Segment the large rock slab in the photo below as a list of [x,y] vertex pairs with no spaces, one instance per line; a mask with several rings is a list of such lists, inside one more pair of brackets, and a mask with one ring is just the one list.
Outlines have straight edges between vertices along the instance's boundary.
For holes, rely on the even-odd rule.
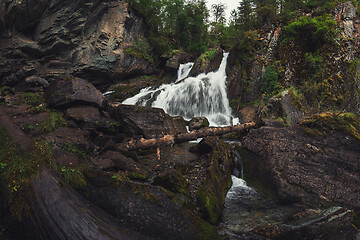
[[94,86],[83,79],[77,78],[65,78],[67,79],[59,80],[50,85],[46,92],[46,100],[49,106],[55,108],[63,108],[70,107],[76,105],[92,105],[96,107],[101,107],[105,98],[100,91],[95,88]]
[[129,133],[133,135],[141,135],[145,138],[154,138],[169,134],[175,134],[187,132],[186,131],[185,121],[181,118],[173,118],[166,114],[163,109],[148,107],[144,107],[129,105],[116,104],[110,104],[109,111],[113,118],[121,123],[121,126],[125,132]]
[[251,182],[260,182],[272,194],[284,202],[306,202],[311,203],[322,202],[327,204],[335,203],[345,207],[356,208],[360,208],[360,170],[360,144],[351,137],[341,132],[336,132],[331,135],[323,136],[308,136],[299,128],[286,129],[282,128],[262,127],[251,131],[244,139],[244,147],[249,153],[246,163],[247,167],[247,172],[245,173]]
[[154,239],[122,227],[120,222],[108,214],[94,206],[69,187],[63,180],[45,168],[32,182],[32,189],[34,197],[32,205],[32,212],[29,223],[29,230],[23,239],[102,239],[126,239],[133,240]]

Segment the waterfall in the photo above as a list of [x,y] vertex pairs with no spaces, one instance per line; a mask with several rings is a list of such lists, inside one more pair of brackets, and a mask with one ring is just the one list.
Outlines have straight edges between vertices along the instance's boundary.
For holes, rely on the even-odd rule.
[[181,64],[180,64],[177,74],[177,78],[176,82],[180,81],[186,78],[189,74],[194,64],[195,63],[189,62],[191,63]]
[[192,117],[201,116],[207,117],[211,126],[220,126],[233,124],[233,118],[231,114],[231,110],[227,96],[226,87],[226,68],[228,53],[224,53],[223,58],[218,70],[213,72],[199,74],[197,77],[187,77],[191,69],[190,64],[191,63],[180,66],[178,73],[178,78],[177,82],[169,84],[165,84],[157,88],[149,87],[141,90],[140,93],[133,97],[125,100],[123,104],[157,107],[164,109],[165,112],[173,116],[182,116],[186,119],[191,119]]

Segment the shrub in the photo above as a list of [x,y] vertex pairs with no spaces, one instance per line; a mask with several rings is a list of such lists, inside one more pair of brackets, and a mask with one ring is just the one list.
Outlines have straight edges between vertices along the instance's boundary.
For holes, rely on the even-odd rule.
[[66,122],[64,118],[58,113],[54,112],[49,115],[42,124],[40,128],[40,131],[46,133],[48,133],[52,132],[61,127],[66,126]]
[[264,76],[264,83],[261,90],[265,95],[265,100],[266,100],[275,95],[279,93],[283,90],[283,88],[280,83],[279,79],[279,75],[275,65],[271,65],[267,67]]
[[333,43],[336,32],[334,27],[336,23],[331,17],[330,15],[319,16],[314,18],[307,16],[302,16],[298,18],[298,20],[292,22],[284,27],[284,34],[285,38],[291,38],[298,41],[305,46],[307,50],[313,52],[325,43],[329,44]]

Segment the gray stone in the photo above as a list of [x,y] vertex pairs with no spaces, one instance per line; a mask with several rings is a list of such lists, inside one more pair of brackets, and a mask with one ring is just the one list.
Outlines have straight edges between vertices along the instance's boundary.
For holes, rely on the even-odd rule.
[[76,105],[92,105],[96,107],[101,107],[105,98],[100,91],[97,90],[94,86],[83,79],[77,78],[68,78],[66,79],[57,81],[52,84],[46,91],[46,101],[50,107],[59,108],[63,108],[70,107]]

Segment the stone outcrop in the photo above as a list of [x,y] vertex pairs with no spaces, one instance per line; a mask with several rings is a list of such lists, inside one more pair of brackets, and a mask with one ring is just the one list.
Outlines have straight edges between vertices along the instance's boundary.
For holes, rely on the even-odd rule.
[[244,144],[244,148],[250,153],[247,162],[248,170],[247,177],[253,181],[261,182],[264,185],[278,198],[284,202],[324,202],[328,204],[334,203],[343,206],[353,208],[359,208],[359,194],[360,178],[359,174],[360,152],[360,145],[351,136],[338,132],[328,136],[323,137],[319,136],[308,136],[304,134],[300,128],[286,129],[263,127],[258,129],[250,131],[249,135],[245,137]]
[[70,74],[86,79],[96,85],[108,85],[114,81],[118,81],[132,75],[150,73],[154,67],[148,60],[133,56],[126,50],[134,46],[135,42],[142,39],[145,31],[142,20],[129,11],[127,2],[118,0],[106,1],[92,1],[88,0],[64,1],[55,0],[47,1],[21,1],[14,2],[0,1],[1,18],[0,23],[0,73],[1,85],[5,84],[15,86],[21,83],[28,77],[35,75],[43,78],[50,82]]
[[114,104],[109,104],[109,111],[113,118],[117,121],[119,121],[124,132],[130,133],[134,135],[141,135],[145,138],[152,138],[159,137],[170,134],[175,134],[187,132],[186,131],[185,121],[181,118],[176,118],[174,119],[165,113],[163,109],[147,107],[134,106],[130,105]]
[[93,85],[87,82],[83,79],[77,78],[66,78],[66,79],[55,81],[46,91],[46,99],[49,106],[55,108],[62,108],[77,105],[92,105],[96,107],[101,107],[105,98],[100,91],[96,89]]

